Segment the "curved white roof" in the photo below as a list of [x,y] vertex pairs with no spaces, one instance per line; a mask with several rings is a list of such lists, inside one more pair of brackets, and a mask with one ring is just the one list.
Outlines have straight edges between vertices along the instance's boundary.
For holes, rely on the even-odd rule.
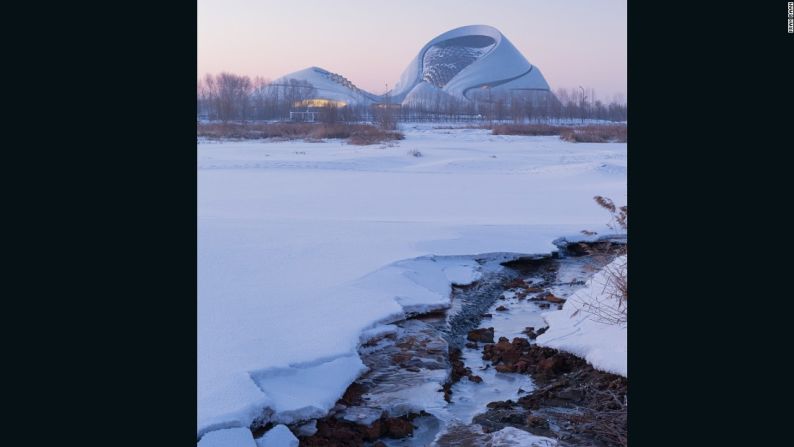
[[358,88],[348,80],[340,75],[318,67],[311,67],[288,74],[273,81],[273,84],[285,84],[291,79],[309,82],[317,91],[317,98],[327,99],[344,102],[348,104],[353,103],[369,103],[377,101],[378,97]]
[[[476,88],[488,87],[496,91],[525,90],[536,91],[550,91],[549,86],[538,69],[529,63],[526,59],[503,34],[493,27],[485,25],[471,25],[454,29],[438,36],[425,45],[403,73],[392,92],[392,96],[397,100],[402,100],[423,81],[428,81],[452,96],[469,99],[466,92]],[[437,70],[448,70],[443,76],[434,76]]]
[[[454,29],[439,35],[426,44],[408,66],[390,93],[394,102],[415,103],[422,100],[423,95],[439,91],[459,99],[472,99],[470,94],[479,89],[487,88],[492,93],[516,91],[533,91],[550,92],[549,86],[538,68],[529,63],[526,59],[500,31],[493,27],[485,25],[471,25]],[[384,98],[361,90],[344,77],[318,67],[310,67],[278,78],[274,84],[285,83],[290,79],[307,81],[315,87],[319,98],[358,104],[369,104],[380,101]]]

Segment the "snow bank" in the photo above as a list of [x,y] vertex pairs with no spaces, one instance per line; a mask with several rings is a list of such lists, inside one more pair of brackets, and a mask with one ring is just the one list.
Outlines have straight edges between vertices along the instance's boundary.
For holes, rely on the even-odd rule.
[[506,427],[491,434],[491,441],[493,446],[511,446],[534,447],[553,447],[557,445],[557,441],[550,438],[534,435],[523,430],[512,427]]
[[274,427],[270,430],[262,437],[256,440],[257,447],[299,447],[299,441],[286,426],[281,424]]
[[[198,145],[198,434],[229,427],[246,427],[255,421],[287,421],[324,411],[361,370],[356,351],[364,331],[409,314],[448,307],[450,286],[477,280],[479,268],[469,255],[481,253],[547,253],[557,249],[551,241],[586,229],[603,233],[608,216],[591,199],[597,193],[621,202],[626,192],[625,169],[603,170],[602,165],[626,167],[626,144],[577,144],[562,142],[556,137],[494,136],[481,129],[409,129],[397,146],[350,146],[335,140],[323,143],[242,141]],[[405,155],[409,149],[421,150],[423,158]]]
[[197,447],[258,447],[249,428],[232,428],[218,430],[208,433],[198,442]]
[[605,322],[592,312],[595,307],[607,305],[617,307],[617,300],[610,295],[612,289],[607,280],[609,272],[625,268],[627,256],[620,256],[593,276],[584,286],[569,297],[561,310],[544,313],[543,316],[550,328],[536,340],[539,345],[565,351],[583,358],[589,362],[594,368],[627,377],[627,324],[616,324]]
[[258,373],[252,373],[251,377],[270,398],[270,406],[275,412],[272,418],[275,422],[289,424],[298,421],[322,417],[333,407],[336,401],[350,384],[367,369],[356,353],[313,365],[279,369],[268,369]]

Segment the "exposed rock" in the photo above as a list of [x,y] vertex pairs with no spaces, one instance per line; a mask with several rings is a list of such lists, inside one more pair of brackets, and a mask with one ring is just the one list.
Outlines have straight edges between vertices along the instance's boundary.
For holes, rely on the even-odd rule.
[[414,428],[413,424],[405,418],[388,418],[383,420],[385,426],[382,435],[392,438],[404,438],[412,435]]
[[530,427],[537,428],[542,428],[547,429],[549,428],[549,424],[548,420],[544,419],[544,418],[532,415],[528,415],[526,420],[526,424]]
[[512,408],[517,404],[511,400],[507,400],[505,401],[499,401],[488,403],[486,407],[496,409]]
[[583,399],[585,394],[582,389],[565,389],[557,393],[557,397],[564,400],[579,401]]
[[300,446],[321,446],[325,447],[334,446],[363,446],[368,442],[373,442],[383,437],[396,438],[404,438],[412,435],[414,427],[410,420],[411,416],[401,417],[383,417],[368,425],[357,424],[346,420],[329,417],[318,420],[316,433],[311,436],[300,436]]
[[564,303],[566,300],[562,298],[558,297],[551,293],[548,294],[544,296],[544,300],[551,303]]
[[494,327],[486,328],[475,329],[469,332],[467,336],[467,340],[475,342],[490,343],[494,343]]
[[[627,378],[596,370],[581,358],[549,348],[520,343],[508,343],[502,337],[497,344],[486,345],[483,349],[483,358],[490,357],[497,368],[510,369],[531,374],[538,388],[528,394],[523,395],[516,401],[492,402],[487,405],[488,411],[474,418],[474,422],[483,425],[484,429],[491,431],[498,430],[506,426],[514,426],[542,436],[549,436],[566,440],[566,445],[624,446],[627,435]],[[514,422],[517,414],[524,414],[523,427],[517,426]],[[504,355],[511,352],[520,352],[519,360],[511,364],[512,355]],[[576,410],[571,412],[561,412],[559,408],[570,408]],[[545,327],[535,333],[545,332]]]
[[529,288],[529,287],[528,283],[524,280],[520,278],[516,278],[512,280],[505,283],[504,286],[507,289],[513,289],[518,288],[525,289]]
[[499,311],[506,311],[509,309],[503,305],[501,305],[494,310]]

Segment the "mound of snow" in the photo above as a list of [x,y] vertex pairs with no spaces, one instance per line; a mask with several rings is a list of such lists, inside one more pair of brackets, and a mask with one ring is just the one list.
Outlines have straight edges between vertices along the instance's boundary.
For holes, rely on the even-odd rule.
[[249,428],[231,428],[213,431],[204,435],[198,443],[196,447],[258,447]]
[[613,289],[608,280],[611,272],[626,269],[627,256],[620,256],[593,276],[584,286],[569,297],[561,310],[544,313],[543,316],[550,328],[536,340],[538,345],[544,346],[571,353],[584,359],[597,369],[627,377],[627,323],[619,324],[606,321],[598,316],[596,308],[610,307],[617,308],[618,303],[612,294]]
[[276,422],[288,424],[298,421],[322,417],[333,407],[336,401],[354,380],[367,369],[357,354],[348,355],[314,365],[269,370],[250,374],[252,378],[271,399],[270,406],[275,412],[272,418]]
[[285,425],[280,424],[268,431],[263,437],[256,440],[257,447],[299,447],[299,441]]
[[545,447],[553,447],[557,445],[556,441],[550,438],[534,435],[525,431],[512,427],[506,427],[491,434],[491,446],[500,446]]

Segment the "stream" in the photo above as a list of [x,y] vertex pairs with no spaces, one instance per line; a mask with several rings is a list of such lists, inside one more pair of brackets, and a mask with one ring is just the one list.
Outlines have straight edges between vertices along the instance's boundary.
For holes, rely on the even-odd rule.
[[[488,410],[488,403],[516,399],[533,391],[536,385],[528,374],[500,373],[481,357],[484,340],[479,343],[467,340],[470,330],[493,327],[493,343],[501,337],[527,337],[526,329],[542,330],[546,325],[542,313],[563,306],[543,298],[550,293],[563,299],[569,296],[600,268],[611,260],[612,256],[604,253],[593,255],[581,244],[568,244],[553,255],[517,257],[509,254],[491,254],[471,257],[479,265],[480,279],[469,285],[452,286],[451,306],[447,311],[422,315],[376,328],[358,351],[369,370],[355,381],[346,394],[354,397],[341,400],[327,417],[362,426],[371,426],[386,415],[391,418],[408,417],[413,427],[412,435],[398,439],[383,436],[363,444],[392,447],[435,446],[549,446],[558,445],[556,440],[511,427],[487,433],[473,419]],[[299,428],[308,438],[301,438],[301,445],[335,445],[309,441],[317,425]],[[455,361],[458,365],[461,377],[453,384]],[[523,281],[524,286],[516,287],[517,281]]]

